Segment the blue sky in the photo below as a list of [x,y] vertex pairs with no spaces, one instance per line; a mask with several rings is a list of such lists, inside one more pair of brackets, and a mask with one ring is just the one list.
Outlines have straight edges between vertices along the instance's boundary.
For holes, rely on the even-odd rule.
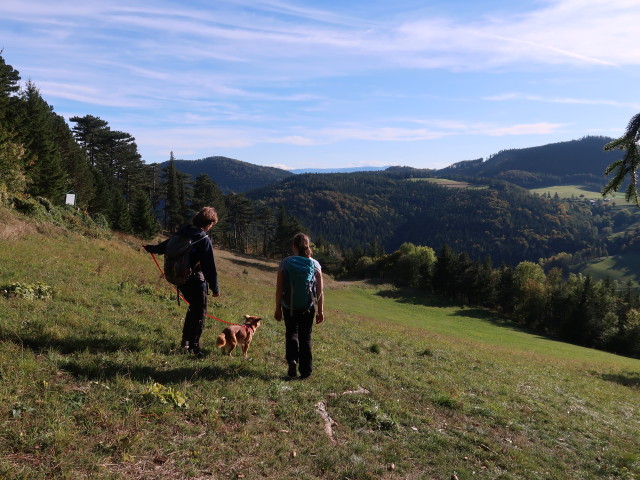
[[172,150],[177,159],[199,159],[218,154],[257,164],[287,168],[329,168],[363,166],[407,165],[419,168],[441,168],[457,161],[487,157],[504,149],[530,147],[592,135],[621,136],[629,119],[640,110],[640,0],[499,0],[236,1],[38,0],[1,0],[0,5],[0,48],[5,61],[34,83],[54,110],[63,117],[94,115],[106,120],[111,128],[132,134],[146,163],[166,161]]

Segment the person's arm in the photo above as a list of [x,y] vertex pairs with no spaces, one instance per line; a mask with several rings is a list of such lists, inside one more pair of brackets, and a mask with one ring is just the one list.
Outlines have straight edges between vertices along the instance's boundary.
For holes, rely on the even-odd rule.
[[284,275],[283,271],[279,269],[277,275],[276,289],[275,300],[276,304],[275,305],[275,309],[274,318],[279,322],[282,318],[282,308],[281,303],[283,291],[283,283]]
[[168,243],[169,239],[166,240],[156,245],[143,245],[143,247],[147,252],[157,254],[164,254],[166,250],[166,246]]
[[316,270],[316,278],[317,292],[316,315],[316,324],[322,323],[324,320],[323,305],[324,307],[323,283],[323,279],[321,270]]
[[205,278],[214,297],[219,296],[219,291],[218,278],[214,255],[212,244],[209,239],[201,240],[202,247],[200,247],[200,253],[199,257],[200,263],[200,267]]

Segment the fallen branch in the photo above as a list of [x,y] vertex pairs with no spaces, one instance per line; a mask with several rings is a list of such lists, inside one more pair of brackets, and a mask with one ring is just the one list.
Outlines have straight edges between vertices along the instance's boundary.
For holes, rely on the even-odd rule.
[[321,401],[315,405],[316,409],[320,415],[324,422],[324,430],[329,439],[333,444],[337,443],[333,430],[333,426],[335,423],[331,418],[328,413],[326,409],[326,405]]
[[[337,444],[337,439],[333,430],[333,426],[337,423],[330,417],[327,411],[326,405],[322,400],[315,405],[316,409],[320,415],[323,420],[324,424],[324,430],[329,439],[333,444]],[[333,393],[326,396],[329,398],[337,398],[335,397],[351,394],[367,394],[371,392],[361,386],[357,390],[347,391],[343,392],[339,394]]]

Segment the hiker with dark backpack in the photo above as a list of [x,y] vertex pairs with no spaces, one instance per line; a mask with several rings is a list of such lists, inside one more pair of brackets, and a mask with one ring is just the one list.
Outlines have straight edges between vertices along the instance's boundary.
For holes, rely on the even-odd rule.
[[168,239],[156,245],[144,245],[144,249],[151,253],[164,255],[164,274],[166,279],[173,284],[189,305],[184,322],[181,346],[198,358],[205,357],[200,347],[200,338],[204,328],[204,323],[207,310],[207,295],[210,288],[214,297],[219,296],[219,287],[212,243],[206,233],[217,223],[218,219],[215,209],[211,207],[204,207],[192,218],[192,224],[183,226]]
[[304,379],[310,376],[313,370],[312,359],[312,331],[315,315],[315,323],[319,324],[324,321],[323,308],[323,282],[320,264],[312,256],[309,237],[301,232],[293,237],[291,246],[294,255],[284,258],[281,262],[278,269],[276,289],[276,305],[274,318],[279,321],[284,317],[286,331],[285,338],[285,356],[288,363],[288,376],[292,378],[296,377],[299,369],[300,376]]

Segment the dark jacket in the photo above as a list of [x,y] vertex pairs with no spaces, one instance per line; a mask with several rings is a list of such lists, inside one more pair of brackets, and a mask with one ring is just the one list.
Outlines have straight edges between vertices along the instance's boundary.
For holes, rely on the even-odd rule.
[[[210,239],[202,229],[193,225],[185,225],[179,229],[177,233],[191,237],[193,244],[192,250],[190,256],[191,267],[194,272],[201,272],[214,295],[219,293],[218,279],[212,244]],[[145,245],[145,248],[148,252],[156,254],[164,254],[169,240],[168,239],[156,245]]]

